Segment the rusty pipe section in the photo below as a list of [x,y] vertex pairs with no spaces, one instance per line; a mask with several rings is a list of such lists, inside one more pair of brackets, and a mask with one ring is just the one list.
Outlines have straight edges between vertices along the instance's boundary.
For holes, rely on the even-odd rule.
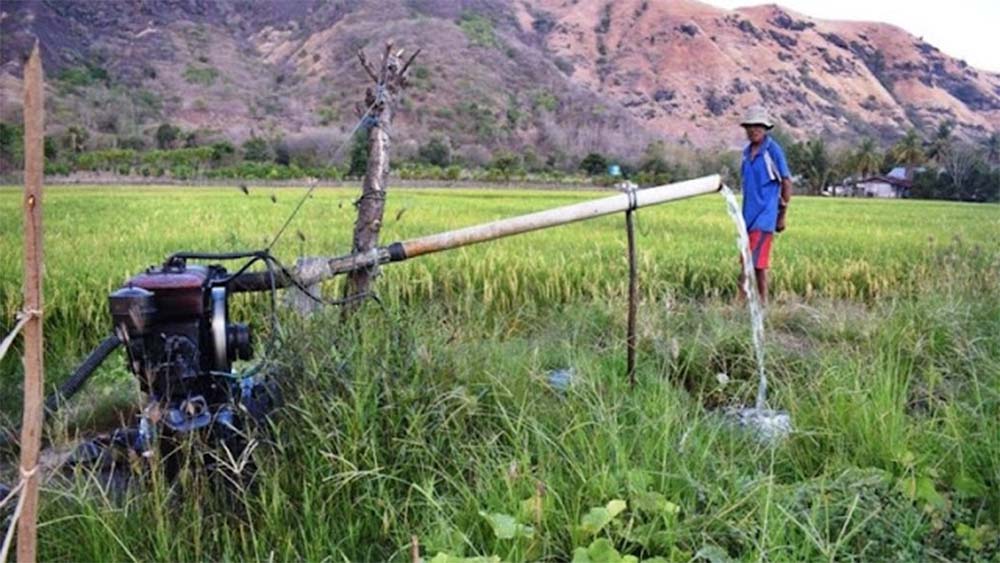
[[[300,285],[309,286],[341,274],[386,263],[403,261],[414,257],[556,226],[719,191],[722,185],[719,174],[699,178],[602,198],[459,229],[398,242],[363,253],[331,258],[322,257],[302,259],[291,274]],[[230,291],[266,291],[273,287],[268,273],[255,272],[238,276],[231,282]],[[281,288],[293,285],[293,281],[282,271],[275,274],[274,287]]]

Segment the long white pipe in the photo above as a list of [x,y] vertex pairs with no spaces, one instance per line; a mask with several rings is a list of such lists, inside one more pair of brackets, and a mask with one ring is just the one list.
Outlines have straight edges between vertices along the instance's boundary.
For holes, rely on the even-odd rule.
[[[298,284],[308,286],[347,272],[477,243],[640,208],[718,191],[722,187],[719,174],[699,178],[583,202],[482,224],[394,243],[362,253],[332,258],[322,257],[302,259],[291,274]],[[281,288],[290,285],[294,282],[283,274],[272,281],[263,273],[242,274],[230,287],[235,291],[266,291],[274,285]]]
[[627,193],[565,206],[460,229],[426,236],[397,243],[402,247],[404,259],[490,240],[625,211],[630,208],[640,208],[718,191],[721,187],[720,175],[711,175],[695,179],[634,191],[634,197]]

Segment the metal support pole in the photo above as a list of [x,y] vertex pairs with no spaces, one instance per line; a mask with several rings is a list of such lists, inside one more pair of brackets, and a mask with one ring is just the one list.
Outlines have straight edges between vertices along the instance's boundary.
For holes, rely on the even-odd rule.
[[[636,382],[636,325],[637,303],[637,267],[634,220],[635,205],[631,205],[625,214],[628,246],[629,274],[628,301],[627,339],[627,376],[630,384],[634,389]],[[631,202],[635,202],[634,188],[629,193]]]

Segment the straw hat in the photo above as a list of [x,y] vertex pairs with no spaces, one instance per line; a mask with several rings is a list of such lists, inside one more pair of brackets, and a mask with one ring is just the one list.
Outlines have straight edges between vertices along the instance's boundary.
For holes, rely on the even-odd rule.
[[749,109],[740,124],[742,126],[757,125],[761,125],[770,130],[774,125],[765,109],[760,106],[754,106]]

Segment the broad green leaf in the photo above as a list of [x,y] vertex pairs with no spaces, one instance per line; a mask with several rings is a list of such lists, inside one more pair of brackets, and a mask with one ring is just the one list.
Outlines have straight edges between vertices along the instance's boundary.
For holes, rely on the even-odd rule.
[[948,510],[948,502],[946,498],[937,491],[931,478],[922,476],[916,480],[916,497],[937,510]]
[[638,510],[651,514],[665,514],[674,515],[678,514],[680,510],[679,506],[667,500],[662,494],[655,492],[643,492],[637,494],[632,497],[633,507]]
[[580,528],[585,533],[589,535],[593,535],[599,532],[619,514],[627,508],[627,503],[619,499],[611,500],[605,507],[594,507],[582,518]]
[[516,537],[522,537],[531,538],[534,533],[534,529],[530,526],[521,524],[512,516],[500,513],[487,513],[480,510],[480,515],[486,519],[490,524],[493,530],[495,536],[499,539],[512,539]]
[[897,489],[908,499],[912,501],[917,499],[916,495],[917,485],[917,481],[915,477],[911,476],[907,476],[900,479],[897,483]]
[[578,547],[574,549],[572,563],[592,563],[588,553],[587,549],[583,547]]
[[604,538],[595,540],[588,548],[587,551],[589,559],[592,563],[620,563],[622,558],[611,542]]
[[609,540],[602,538],[592,542],[580,559],[576,558],[580,549],[574,551],[574,563],[639,563],[638,557],[630,555],[621,555]]
[[612,519],[627,509],[627,502],[623,500],[618,499],[610,500],[606,507],[609,512]]
[[501,563],[501,559],[497,556],[481,557],[463,557],[455,556],[444,552],[440,552],[430,560],[430,563]]
[[956,491],[961,497],[968,498],[979,498],[986,494],[988,488],[982,482],[964,473],[958,475],[954,480],[953,485]]
[[[536,517],[536,511],[538,507],[538,497],[532,496],[521,501],[519,515],[522,521],[535,521]],[[542,512],[544,515],[546,503],[546,497],[541,497],[541,506]]]
[[703,559],[708,561],[711,563],[730,563],[731,560],[725,550],[717,546],[711,545],[703,546],[695,555],[694,560]]
[[984,525],[974,528],[963,523],[958,523],[955,528],[957,534],[962,540],[963,545],[975,551],[979,551],[984,548],[988,539],[994,536],[994,532],[989,525]]
[[647,491],[651,485],[651,479],[649,475],[646,471],[635,469],[627,471],[627,482],[630,490],[637,493]]

